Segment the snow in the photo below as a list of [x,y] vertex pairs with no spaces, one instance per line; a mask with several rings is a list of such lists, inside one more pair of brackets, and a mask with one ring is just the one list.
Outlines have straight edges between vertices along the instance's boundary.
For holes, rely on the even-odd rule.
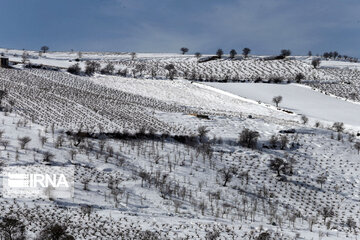
[[278,106],[292,111],[318,120],[330,122],[342,122],[350,127],[360,129],[360,119],[357,113],[360,113],[360,105],[320,93],[309,88],[296,84],[276,84],[254,83],[206,83],[206,85],[252,100],[263,102],[269,104],[274,104],[272,101],[273,97],[278,96],[282,96],[282,101]]
[[[326,122],[344,122],[348,127],[359,128],[360,122],[356,118],[360,106],[332,96],[328,96],[304,86],[295,84],[205,83],[192,82],[181,78],[172,81],[162,77],[157,79],[96,75],[92,77],[79,77],[62,72],[23,69],[21,70],[0,70],[0,82],[8,87],[9,95],[2,101],[7,107],[15,106],[12,113],[0,113],[1,130],[5,131],[0,139],[10,141],[6,149],[0,145],[0,159],[6,165],[33,165],[43,167],[42,151],[49,151],[54,154],[53,165],[75,165],[75,199],[58,201],[45,200],[7,199],[0,197],[1,216],[19,216],[27,225],[28,236],[33,239],[49,220],[65,223],[68,217],[69,232],[79,239],[116,239],[126,231],[132,234],[128,239],[136,238],[139,231],[150,230],[167,239],[205,239],[205,234],[219,228],[221,239],[252,239],[244,236],[252,232],[259,233],[261,228],[285,236],[274,239],[294,239],[298,232],[301,239],[356,239],[356,235],[343,223],[352,216],[359,225],[360,178],[358,172],[360,168],[359,156],[354,146],[354,141],[348,133],[338,134],[339,140],[334,138],[335,132],[323,126],[312,127],[315,120]],[[63,133],[70,128],[78,130],[77,122],[83,122],[90,131],[101,125],[108,131],[116,131],[124,120],[120,116],[127,116],[128,121],[157,128],[159,123],[163,123],[178,134],[196,135],[199,126],[206,126],[210,149],[206,152],[206,144],[193,146],[170,140],[156,141],[149,139],[127,140],[105,139],[105,150],[100,149],[101,141],[97,139],[86,139],[78,146]],[[178,61],[185,69],[197,64],[192,56],[175,54],[144,54],[136,56],[150,62],[163,61],[167,62]],[[274,171],[269,168],[269,160],[276,157],[286,159],[295,158],[294,174],[286,176],[289,181],[279,181]],[[66,67],[70,60],[77,57],[77,53],[65,52],[50,52],[33,62]],[[257,150],[238,146],[238,135],[245,127],[260,133]],[[280,74],[288,63],[281,62],[258,64],[253,60],[246,62],[246,69],[252,69],[254,64],[259,74],[270,74],[274,69]],[[131,59],[128,53],[84,53],[83,57],[101,62]],[[295,129],[297,134],[287,134],[288,143],[285,149],[268,147],[271,135],[285,136],[278,131],[291,128]],[[232,70],[244,63],[225,60],[198,66],[208,73],[214,70],[223,73],[223,65]],[[332,206],[337,214],[331,218],[331,228],[327,229],[318,211],[325,206]],[[219,171],[228,167],[236,167],[238,172],[225,188]],[[118,188],[121,192],[116,202],[109,186],[110,178],[119,180]],[[175,191],[164,196],[159,184],[153,184],[157,177]],[[26,149],[19,149],[18,137],[30,136],[32,140]],[[94,211],[87,217],[80,211],[83,204],[91,205]],[[329,179],[320,187],[315,179],[321,174],[326,174]],[[279,109],[274,106],[272,98],[277,95],[284,96]],[[306,114],[313,122],[304,125],[300,123],[300,114]],[[152,181],[142,181],[138,174],[143,171],[152,176]],[[317,218],[314,228],[310,232],[307,220]],[[292,62],[301,69],[311,69],[303,62]],[[64,135],[64,144],[60,146],[55,145],[60,135]],[[24,124],[25,111],[38,117],[30,118]],[[89,190],[83,190],[83,179],[89,179]],[[21,50],[8,50],[11,59],[15,53],[21,55]],[[245,183],[241,174],[249,172],[249,182]],[[55,118],[57,124],[53,134],[50,126]],[[42,147],[40,136],[46,136],[48,140]],[[203,214],[199,209],[201,202],[207,206]],[[127,103],[133,107],[124,112],[117,110],[125,108]],[[71,160],[70,150],[75,150],[78,154]],[[308,61],[307,57],[298,56],[296,61]],[[289,217],[296,215],[294,227],[290,222]],[[282,109],[292,110],[295,114],[285,113]],[[179,192],[182,188],[186,190],[183,198]],[[254,219],[250,218],[257,203]],[[93,99],[81,92],[92,93]],[[209,118],[196,117],[202,113]],[[176,203],[180,203],[179,210],[175,210]],[[112,157],[109,152],[111,146],[114,152]],[[268,214],[276,208],[274,216]],[[37,52],[29,52],[35,57]]]

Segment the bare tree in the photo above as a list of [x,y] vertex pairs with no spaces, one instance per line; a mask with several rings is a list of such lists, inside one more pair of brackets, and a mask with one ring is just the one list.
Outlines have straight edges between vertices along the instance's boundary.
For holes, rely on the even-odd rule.
[[44,53],[46,53],[49,49],[49,47],[47,46],[42,46],[40,50]]
[[326,182],[327,178],[327,176],[326,176],[322,174],[323,175],[321,175],[316,178],[316,182],[319,184],[320,184],[322,190],[323,183],[324,184]]
[[313,59],[311,63],[311,64],[315,69],[319,67],[321,62],[320,58],[315,58],[317,59]]
[[199,59],[202,55],[200,52],[197,52],[193,55],[195,55],[195,57]]
[[173,80],[175,76],[177,71],[176,70],[174,65],[173,64],[169,64],[165,66],[165,68],[168,72],[168,75],[171,80]]
[[185,47],[183,47],[180,49],[183,55],[189,51],[189,49]]
[[237,169],[234,167],[229,167],[227,168],[225,167],[220,170],[219,171],[220,174],[223,180],[224,181],[223,186],[226,187],[227,183],[230,182],[233,176],[233,175],[237,173]]
[[304,115],[302,115],[301,118],[301,120],[304,125],[308,122],[308,118]]
[[271,169],[277,172],[277,176],[281,176],[280,172],[286,173],[288,169],[288,163],[284,160],[280,158],[276,158],[271,160],[270,161],[270,169]]
[[31,138],[26,136],[20,138],[18,138],[19,144],[21,148],[21,149],[25,149],[27,144],[31,141]]
[[136,53],[135,52],[131,52],[130,54],[131,58],[131,60],[134,60],[136,57]]
[[333,129],[338,132],[339,132],[339,133],[344,131],[344,123],[342,122],[335,122],[333,125]]
[[45,162],[49,162],[56,156],[50,152],[44,152],[43,155],[43,161]]
[[231,59],[235,58],[235,57],[237,54],[236,50],[234,49],[233,48],[230,52],[230,58],[233,58]]
[[299,73],[295,76],[295,80],[298,84],[299,83],[304,79],[305,79],[305,78],[304,74],[300,73]]
[[216,53],[216,55],[219,57],[217,58],[222,58],[223,53],[224,54],[222,49],[218,49]]
[[100,63],[93,61],[86,61],[85,74],[86,74],[90,76],[91,76],[96,72],[100,70]]
[[81,69],[78,63],[75,64],[68,67],[67,72],[71,73],[72,74],[79,75],[81,71]]
[[257,144],[258,137],[260,136],[258,132],[257,131],[253,131],[246,128],[244,128],[242,132],[240,134],[239,138],[239,142],[241,146],[251,148],[255,148]]
[[325,207],[324,207],[319,210],[319,214],[322,215],[324,223],[324,224],[326,223],[326,219],[334,216],[335,212],[334,214],[333,207],[329,207],[327,206]]
[[246,48],[243,49],[243,54],[245,58],[247,58],[249,53],[252,51],[250,49],[246,47]]
[[198,129],[198,135],[200,139],[201,143],[202,142],[206,139],[206,136],[209,131],[206,126],[200,126]]
[[1,140],[1,144],[4,148],[4,150],[6,150],[9,143],[9,141],[7,140]]
[[282,49],[281,52],[281,56],[282,56],[286,57],[291,55],[291,51],[288,49]]
[[274,96],[272,100],[276,105],[277,108],[279,104],[282,100],[283,99],[282,96],[276,96],[275,98]]
[[83,178],[81,182],[83,185],[83,190],[87,190],[85,191],[89,190],[88,185],[89,187],[90,178],[84,178],[84,180]]

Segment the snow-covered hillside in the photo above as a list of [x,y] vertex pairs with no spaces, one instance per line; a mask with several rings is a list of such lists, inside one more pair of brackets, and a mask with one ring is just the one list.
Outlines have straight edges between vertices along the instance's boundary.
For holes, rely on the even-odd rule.
[[274,105],[272,99],[277,96],[282,96],[282,100],[279,105],[281,107],[299,114],[305,115],[313,119],[332,123],[337,122],[342,122],[354,129],[360,129],[360,120],[357,113],[360,113],[360,104],[357,104],[326,95],[299,84],[274,84],[252,83],[206,83],[208,85],[242,97],[261,102]]
[[[354,113],[360,106],[295,84],[277,85],[254,83],[201,83],[184,79],[186,70],[222,81],[226,75],[248,79],[274,77],[292,78],[298,73],[326,82],[348,73],[353,76],[351,81],[356,81],[357,71],[343,68],[313,69],[305,56],[283,61],[264,61],[254,56],[246,60],[218,60],[198,64],[196,57],[173,54],[138,54],[134,61],[129,54],[82,53],[81,67],[85,67],[84,60],[98,61],[103,66],[112,61],[116,70],[129,69],[126,76],[96,73],[92,76],[70,74],[63,70],[56,71],[26,68],[19,63],[12,69],[0,69],[0,87],[5,93],[1,102],[0,123],[0,157],[2,166],[35,166],[41,169],[45,166],[73,166],[75,170],[75,194],[73,199],[15,199],[0,197],[0,234],[5,217],[15,219],[25,226],[25,233],[28,239],[34,239],[42,232],[55,224],[64,225],[65,232],[78,239],[356,239],[359,228],[360,177],[358,171],[360,167],[356,131],[360,124]],[[57,67],[67,67],[75,63],[78,53],[52,52],[40,56],[35,52],[28,51],[30,63],[36,63]],[[178,72],[175,80],[169,80],[163,66],[173,63]],[[21,61],[22,50],[3,50],[13,60]],[[271,102],[274,95],[283,95],[279,110]],[[146,64],[143,74],[131,72],[140,64]],[[22,149],[20,139],[26,135],[32,140]],[[156,67],[157,73],[152,80],[151,69]],[[302,114],[308,115],[310,122],[304,121]],[[333,125],[334,122],[345,122],[345,130],[340,123]]]

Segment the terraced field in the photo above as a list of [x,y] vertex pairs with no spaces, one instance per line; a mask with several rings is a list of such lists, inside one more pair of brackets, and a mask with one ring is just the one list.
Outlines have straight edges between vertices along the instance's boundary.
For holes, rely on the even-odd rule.
[[121,131],[124,129],[131,131],[135,131],[141,128],[162,132],[175,133],[182,133],[183,129],[179,126],[175,127],[163,122],[152,116],[152,111],[173,112],[195,112],[189,108],[166,103],[161,101],[100,86],[92,83],[80,77],[76,77],[66,73],[42,70],[26,70],[0,69],[0,84],[8,91],[7,104],[20,114],[25,115],[34,121],[43,125],[49,126],[53,124],[69,129],[86,129],[92,131]]

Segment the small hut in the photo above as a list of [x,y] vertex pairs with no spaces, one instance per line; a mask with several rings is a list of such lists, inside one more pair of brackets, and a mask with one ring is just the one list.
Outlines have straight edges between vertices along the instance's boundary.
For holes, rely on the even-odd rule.
[[3,68],[8,68],[9,66],[9,59],[5,57],[0,57],[0,67]]

